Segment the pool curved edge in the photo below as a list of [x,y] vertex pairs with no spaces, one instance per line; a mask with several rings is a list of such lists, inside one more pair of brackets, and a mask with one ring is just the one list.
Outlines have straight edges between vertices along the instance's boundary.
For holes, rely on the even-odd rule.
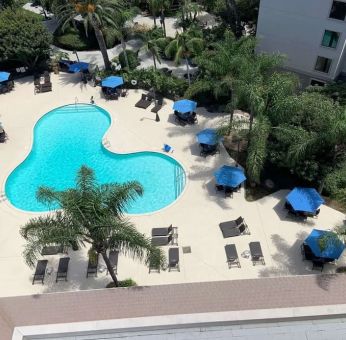
[[[163,211],[176,204],[185,193],[188,185],[188,173],[185,167],[182,162],[175,157],[162,151],[152,150],[134,150],[126,152],[119,152],[115,150],[113,145],[113,150],[106,146],[103,142],[105,137],[113,126],[115,124],[114,119],[108,110],[99,105],[87,103],[79,102],[78,105],[84,105],[95,106],[105,111],[110,119],[110,124],[103,136],[101,142],[102,147],[111,153],[124,155],[127,154],[133,154],[147,152],[155,153],[164,155],[169,158],[173,159],[175,161],[180,165],[184,172],[185,176],[185,184],[183,189],[178,197],[172,202],[166,206],[160,209],[150,212],[146,213],[130,214],[126,213],[125,216],[149,216]],[[43,215],[56,210],[49,210],[42,212],[37,212],[24,210],[17,207],[12,204],[7,197],[6,192],[6,183],[9,177],[15,169],[21,165],[27,158],[30,154],[32,150],[34,141],[34,132],[37,125],[39,121],[52,111],[66,106],[74,105],[74,103],[71,103],[55,107],[44,113],[39,114],[37,119],[34,123],[31,131],[29,145],[28,150],[24,154],[23,159],[16,165],[11,169],[8,170],[4,175],[4,179],[1,186],[2,190],[6,198],[3,204],[5,204],[10,208],[22,213],[28,214],[34,216]]]

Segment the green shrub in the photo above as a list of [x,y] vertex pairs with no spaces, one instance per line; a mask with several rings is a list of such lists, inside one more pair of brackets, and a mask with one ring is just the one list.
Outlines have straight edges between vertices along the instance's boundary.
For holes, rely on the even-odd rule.
[[[188,86],[187,82],[184,80],[171,75],[166,75],[159,71],[155,70],[152,67],[147,69],[139,69],[128,71],[129,72],[124,71],[122,74],[126,82],[128,87],[137,88],[142,88],[148,90],[153,88],[159,93],[168,98],[174,99],[175,96],[183,96],[185,91]],[[136,80],[137,84],[132,86],[131,80]]]
[[161,58],[164,59],[168,60],[172,60],[175,58],[171,57],[167,57],[165,53],[165,50],[166,48],[173,39],[174,38],[168,37],[162,37],[157,39],[156,38],[156,43],[159,49]]
[[[140,63],[138,56],[138,52],[139,51],[135,52],[131,50],[126,50],[127,57],[128,59],[130,71],[136,68]],[[119,61],[122,67],[122,68],[126,68],[126,63],[125,58],[123,50],[119,55]]]
[[[119,287],[130,287],[137,286],[137,284],[133,279],[129,278],[127,278],[127,279],[119,281]],[[114,282],[111,282],[106,285],[106,288],[115,288],[115,286]]]

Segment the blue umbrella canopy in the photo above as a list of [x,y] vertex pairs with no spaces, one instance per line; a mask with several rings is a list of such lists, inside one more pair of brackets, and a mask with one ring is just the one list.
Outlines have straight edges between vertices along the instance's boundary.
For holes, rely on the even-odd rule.
[[[330,231],[321,230],[313,229],[309,236],[305,239],[304,243],[308,245],[316,257],[326,258],[331,259],[338,259],[341,255],[345,247],[342,241],[338,238],[336,234]],[[321,239],[324,238],[323,245],[321,248]]]
[[221,139],[218,135],[215,129],[208,128],[203,130],[198,133],[197,134],[197,139],[200,144],[212,145],[216,145],[219,141]]
[[173,109],[181,113],[186,113],[195,111],[196,107],[197,107],[197,103],[193,101],[187,99],[184,99],[174,102],[173,107]]
[[214,172],[214,176],[217,184],[220,185],[234,188],[240,185],[240,184],[246,180],[246,177],[242,169],[238,167],[236,167],[224,165]]
[[123,78],[118,76],[110,76],[108,77],[103,79],[101,83],[101,85],[102,87],[115,88],[123,84],[124,82]]
[[9,79],[10,75],[10,73],[6,72],[0,72],[0,82],[7,81]]
[[86,71],[87,71],[89,67],[89,63],[83,62],[79,62],[71,64],[69,66],[68,72],[75,73]]
[[295,187],[286,197],[287,202],[292,206],[295,211],[301,211],[309,213],[315,213],[318,208],[319,208],[321,204],[324,204],[324,200],[314,188],[307,188]]

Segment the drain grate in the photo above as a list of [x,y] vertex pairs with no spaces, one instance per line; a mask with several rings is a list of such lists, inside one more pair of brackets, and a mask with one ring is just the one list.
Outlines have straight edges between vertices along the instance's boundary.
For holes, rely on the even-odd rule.
[[182,247],[183,254],[186,254],[191,253],[191,247],[189,246],[184,246],[186,247]]

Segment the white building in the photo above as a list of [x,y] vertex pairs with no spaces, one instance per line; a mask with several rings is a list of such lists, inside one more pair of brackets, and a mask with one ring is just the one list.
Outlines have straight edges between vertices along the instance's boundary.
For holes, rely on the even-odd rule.
[[285,69],[296,72],[301,77],[303,86],[328,82],[346,76],[346,0],[261,0],[258,19],[257,36],[259,40],[258,52],[279,53],[286,56]]

